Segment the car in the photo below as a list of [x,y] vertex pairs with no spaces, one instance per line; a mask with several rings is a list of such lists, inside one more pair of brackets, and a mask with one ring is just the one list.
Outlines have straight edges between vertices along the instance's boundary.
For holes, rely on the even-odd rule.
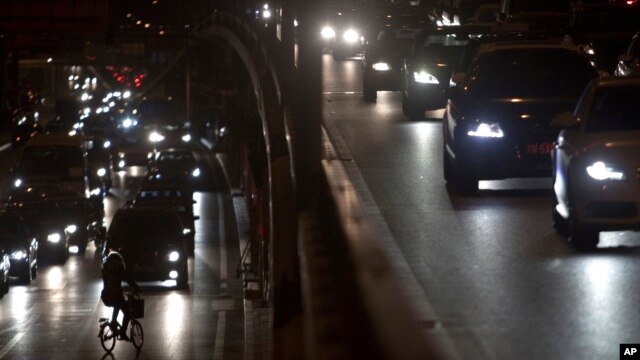
[[452,76],[457,85],[449,90],[449,97],[443,119],[443,171],[446,182],[454,185],[453,189],[463,193],[472,194],[476,192],[479,180],[494,180],[518,177],[548,177],[551,172],[550,153],[559,129],[550,126],[551,119],[555,114],[573,109],[587,84],[600,75],[579,48],[569,43],[551,40],[519,40],[485,43],[479,47],[474,58],[465,73],[457,73]]
[[102,225],[104,214],[104,209],[101,202],[97,202],[86,198],[77,192],[65,191],[46,193],[41,201],[52,202],[56,204],[61,210],[64,216],[66,225],[65,231],[68,235],[70,248],[72,253],[77,253],[84,254],[89,241],[94,240],[99,233]]
[[163,176],[164,177],[180,179],[182,183],[190,185],[195,183],[201,177],[202,173],[197,161],[192,153],[189,149],[179,148],[168,148],[157,151],[152,158],[148,165],[149,173]]
[[15,120],[15,124],[13,128],[13,132],[11,138],[11,143],[12,147],[16,148],[26,143],[37,134],[41,133],[43,132],[43,128],[39,122],[38,119],[33,116],[33,113],[24,113],[20,112]]
[[630,38],[639,30],[640,10],[640,4],[629,5],[623,2],[614,2],[612,3],[591,4],[579,6],[572,16],[571,21],[567,30],[574,42],[588,54],[598,69],[611,73],[615,71],[619,55],[627,48]]
[[377,91],[384,90],[396,91],[401,89],[401,71],[402,63],[406,54],[409,50],[415,36],[419,29],[403,27],[387,27],[386,25],[377,30],[377,36],[366,43],[363,53],[362,63],[363,81],[363,94],[365,101],[375,101],[377,96]]
[[11,170],[12,174],[12,186],[19,187],[21,183],[36,182],[43,178],[56,178],[63,190],[77,191],[89,196],[89,188],[87,174],[85,152],[80,136],[71,136],[64,134],[37,134],[28,142],[15,165]]
[[591,249],[597,247],[600,231],[625,230],[640,230],[640,215],[637,205],[640,201],[640,184],[637,179],[640,149],[640,123],[637,118],[640,113],[640,77],[611,77],[593,80],[585,90],[574,111],[558,114],[554,119],[555,124],[562,127],[551,155],[554,196],[553,219],[554,226],[560,234],[568,236],[571,243],[580,249]]
[[625,53],[622,53],[618,58],[618,62],[616,68],[614,72],[615,76],[619,76],[640,75],[640,32],[637,32],[632,38],[630,43]]
[[32,201],[6,207],[7,209],[19,213],[25,220],[30,232],[38,239],[39,247],[39,258],[46,258],[58,263],[65,263],[69,255],[69,235],[66,229],[68,225],[60,208],[56,203],[47,201]]
[[0,247],[6,250],[9,254],[10,268],[9,275],[18,278],[20,282],[28,284],[37,277],[38,267],[38,239],[30,233],[28,226],[24,219],[17,213],[9,211],[4,211],[0,213]]
[[187,247],[189,255],[193,255],[195,248],[195,221],[199,220],[199,216],[195,216],[193,212],[193,205],[195,202],[192,198],[191,192],[186,189],[182,186],[177,184],[147,184],[140,187],[132,203],[132,207],[172,207],[176,209],[181,219],[184,226],[183,231],[187,240]]
[[426,110],[432,110],[443,108],[446,103],[446,92],[450,85],[451,74],[460,68],[465,48],[471,38],[478,37],[489,32],[490,27],[479,25],[468,25],[464,26],[438,27],[430,27],[422,29],[416,36],[410,52],[404,61],[402,69],[402,108],[404,115],[411,119],[422,119]]
[[114,167],[112,154],[109,148],[105,148],[104,145],[97,145],[94,143],[92,147],[87,150],[87,162],[89,186],[91,195],[96,196],[103,197],[107,195],[112,186],[112,172]]
[[107,231],[103,247],[103,255],[105,256],[112,251],[118,251],[123,257],[130,273],[135,281],[153,281],[176,280],[177,287],[182,288],[188,287],[188,260],[187,246],[183,232],[183,225],[177,212],[174,208],[141,207],[142,208],[122,208],[117,210]]
[[9,282],[11,262],[10,261],[10,253],[4,248],[0,246],[0,298],[4,297],[5,294],[8,293],[10,284]]

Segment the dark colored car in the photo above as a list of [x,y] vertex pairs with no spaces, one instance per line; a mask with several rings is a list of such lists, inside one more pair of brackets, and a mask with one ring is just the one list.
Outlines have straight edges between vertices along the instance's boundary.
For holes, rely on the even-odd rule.
[[9,285],[10,269],[11,265],[10,260],[10,255],[9,251],[5,250],[4,248],[0,247],[0,298],[4,296],[9,290]]
[[461,68],[465,47],[471,38],[481,36],[489,31],[488,26],[474,25],[465,26],[437,27],[426,28],[417,34],[409,54],[405,60],[402,70],[402,106],[403,112],[409,119],[422,119],[426,110],[432,110],[444,107],[446,103],[446,91],[450,86],[450,81],[452,72]]
[[180,181],[187,185],[195,183],[201,176],[201,171],[195,158],[190,150],[181,148],[170,148],[157,151],[149,164],[149,174],[159,174],[164,177],[180,179]]
[[36,201],[24,203],[6,208],[18,212],[26,221],[30,232],[38,239],[39,245],[39,258],[45,257],[60,263],[66,262],[69,254],[69,238],[68,233],[64,230],[67,226],[64,216],[57,204],[47,201]]
[[195,245],[194,241],[195,237],[195,222],[200,217],[194,216],[193,209],[193,205],[195,202],[192,198],[191,192],[186,189],[182,186],[177,184],[145,184],[139,189],[133,202],[133,207],[172,207],[176,209],[181,219],[184,226],[183,233],[188,242],[187,247],[190,255],[194,255]]
[[94,143],[92,148],[87,151],[87,157],[88,179],[92,197],[93,196],[103,197],[107,195],[112,186],[113,157],[109,148],[105,148],[103,140],[96,143]]
[[43,132],[43,129],[37,118],[34,117],[32,112],[31,114],[19,113],[18,117],[15,121],[15,127],[14,125],[11,141],[12,146],[15,147],[22,145],[29,141],[32,137],[39,133]]
[[628,5],[623,2],[583,5],[574,12],[568,30],[575,43],[587,53],[598,69],[611,73],[615,70],[619,55],[627,49],[630,39],[640,28],[640,4]]
[[0,247],[4,249],[8,252],[10,260],[10,269],[9,274],[14,277],[18,277],[21,282],[29,284],[37,275],[38,265],[38,241],[35,237],[31,235],[27,224],[23,218],[18,213],[10,212],[0,212]]
[[9,197],[5,202],[7,206],[17,206],[21,204],[40,200],[49,193],[61,191],[61,187],[59,181],[55,178],[45,178],[38,180],[41,182],[31,183],[21,183],[17,186],[11,186],[9,193]]
[[482,45],[460,84],[450,90],[450,95],[443,121],[443,160],[445,181],[454,183],[457,190],[468,193],[477,191],[478,180],[491,180],[515,177],[545,177],[551,175],[550,153],[559,130],[549,124],[555,114],[572,110],[586,85],[600,74],[577,47],[560,41],[525,41],[490,43]]
[[633,37],[625,53],[622,53],[618,58],[618,63],[614,72],[615,76],[621,76],[640,75],[640,31],[633,36]]
[[124,258],[126,266],[136,281],[162,281],[171,279],[176,280],[177,287],[184,288],[188,287],[188,267],[187,262],[188,256],[186,243],[183,231],[183,225],[176,210],[172,208],[164,208],[145,207],[141,208],[121,208],[115,214],[107,232],[103,248],[103,254],[105,255],[114,250],[120,252]]
[[376,36],[366,43],[363,53],[362,65],[363,77],[363,96],[366,101],[375,101],[377,96],[377,91],[384,90],[396,91],[401,89],[402,78],[401,73],[402,63],[413,42],[414,37],[418,30],[413,28],[391,28],[385,26],[378,30]]
[[69,245],[73,252],[84,254],[89,241],[94,240],[99,233],[104,215],[104,211],[101,202],[97,202],[87,198],[76,192],[59,192],[49,193],[44,197],[43,201],[48,202],[53,202],[60,208],[65,219],[65,231],[68,235],[69,239]]

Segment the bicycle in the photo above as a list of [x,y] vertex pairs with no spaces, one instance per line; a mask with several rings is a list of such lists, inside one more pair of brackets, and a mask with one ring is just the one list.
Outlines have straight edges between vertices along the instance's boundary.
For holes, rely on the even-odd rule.
[[[142,325],[137,319],[143,317],[144,313],[144,300],[140,298],[137,294],[129,297],[127,304],[131,315],[131,319],[129,323],[129,340],[125,340],[132,342],[135,348],[139,351],[142,347],[144,342],[144,335]],[[113,323],[109,318],[99,318],[99,324],[100,328],[98,336],[100,339],[101,345],[106,352],[109,353],[115,348],[116,342],[118,340],[118,334],[120,334],[122,325],[115,318]]]

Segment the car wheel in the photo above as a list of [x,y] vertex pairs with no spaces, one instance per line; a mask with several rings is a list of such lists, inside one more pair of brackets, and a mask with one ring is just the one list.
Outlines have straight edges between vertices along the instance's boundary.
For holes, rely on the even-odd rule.
[[403,112],[408,119],[413,120],[420,120],[424,119],[424,109],[414,102],[407,98],[403,96]]
[[363,92],[364,100],[368,102],[375,102],[377,98],[377,91],[372,85],[369,80],[366,80],[368,76],[364,76],[363,85]]
[[560,235],[564,237],[569,237],[569,221],[560,215],[556,209],[558,203],[555,193],[553,197],[552,218],[553,226],[556,232]]
[[22,284],[26,284],[26,285],[30,284],[33,278],[33,276],[32,272],[30,268],[27,268],[18,278],[19,282]]
[[457,192],[461,194],[468,195],[473,195],[477,193],[478,187],[478,179],[469,171],[455,162],[452,166],[452,171],[454,185]]
[[38,272],[38,268],[37,263],[32,267],[31,267],[30,271],[31,275],[31,279],[36,279]]
[[443,171],[444,179],[447,183],[451,183],[455,180],[454,176],[453,165],[451,160],[446,150],[446,145],[444,141],[443,142],[442,152],[443,154]]
[[575,220],[570,220],[570,234],[569,239],[570,241],[576,249],[584,251],[592,250],[596,248],[599,241],[599,232],[598,230],[582,224]]

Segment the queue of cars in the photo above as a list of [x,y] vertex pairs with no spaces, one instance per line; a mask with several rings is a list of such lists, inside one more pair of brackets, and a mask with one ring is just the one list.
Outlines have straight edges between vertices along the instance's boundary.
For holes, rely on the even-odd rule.
[[[423,119],[426,110],[445,109],[443,120],[443,174],[451,190],[465,194],[476,194],[479,180],[493,180],[517,177],[553,177],[554,191],[553,223],[558,232],[566,236],[577,249],[592,249],[598,245],[600,230],[640,230],[639,149],[640,77],[618,78],[638,74],[639,55],[640,5],[636,2],[613,1],[608,3],[566,4],[552,11],[543,8],[547,2],[505,1],[496,22],[455,26],[427,25],[414,30],[406,26],[395,27],[382,23],[377,36],[365,46],[362,59],[364,101],[375,101],[377,90],[401,91],[402,111],[410,119]],[[401,43],[396,35],[412,31],[413,45],[402,51]],[[560,19],[565,22],[551,32],[540,32],[540,24]],[[399,54],[404,58],[400,63],[395,57]]]

